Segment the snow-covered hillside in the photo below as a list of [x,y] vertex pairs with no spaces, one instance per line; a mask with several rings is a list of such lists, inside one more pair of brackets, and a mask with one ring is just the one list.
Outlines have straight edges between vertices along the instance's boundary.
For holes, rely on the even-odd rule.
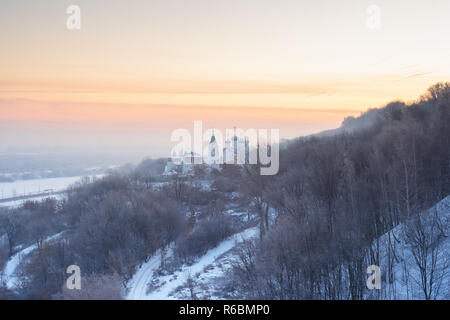
[[[226,271],[230,266],[230,259],[232,259],[232,249],[243,240],[258,236],[258,228],[253,227],[236,234],[223,241],[216,247],[210,250],[191,265],[183,265],[179,269],[164,275],[159,275],[157,271],[163,260],[169,260],[173,257],[171,248],[168,249],[162,259],[160,250],[147,262],[142,265],[128,284],[129,291],[126,299],[135,300],[157,300],[180,299],[191,299],[193,294],[200,299],[208,299],[206,298],[220,299],[220,296],[214,296],[214,285],[219,284],[215,280],[223,276]],[[199,292],[195,292],[200,287],[204,288]],[[195,283],[196,288],[192,288],[191,283]]]
[[[50,194],[52,198],[62,199],[63,195],[57,193],[65,190],[70,186],[80,181],[83,176],[76,176],[72,177],[66,177],[52,178],[38,179],[22,180],[11,182],[0,182],[0,207],[18,207],[28,200],[39,201],[48,198]],[[96,175],[91,176],[99,179],[103,174]],[[9,202],[5,200],[9,198]]]
[[[5,278],[7,287],[12,290],[17,284],[17,279],[15,273],[17,269],[23,258],[24,258],[38,247],[34,244],[18,252],[9,259],[5,266],[3,271],[3,275]],[[59,232],[61,233],[56,234],[45,239],[44,243],[46,243],[57,239],[61,236],[63,232]]]
[[447,197],[428,210],[422,213],[420,221],[413,217],[382,236],[371,245],[375,253],[377,246],[380,250],[379,266],[381,271],[382,277],[381,289],[369,291],[365,298],[372,299],[425,299],[424,286],[431,299],[450,299],[450,293],[450,236],[450,196]]
[[[211,249],[190,266],[184,265],[174,271],[161,270],[161,263],[173,259],[172,248],[167,249],[162,259],[160,250],[147,262],[142,265],[128,284],[129,289],[127,299],[137,300],[146,299],[164,300],[169,299],[221,299],[226,298],[221,291],[226,284],[226,275],[236,257],[233,249],[244,239],[249,239],[258,235],[258,228],[250,228],[225,240],[215,248]],[[411,232],[417,231],[416,221],[413,217],[382,236],[372,244],[373,252],[379,252],[379,265],[382,276],[381,290],[366,291],[365,299],[425,299],[421,271],[416,261],[418,248],[413,248],[411,241]],[[421,219],[422,226],[427,234],[424,240],[434,242],[426,254],[428,263],[426,273],[429,284],[431,273],[433,273],[431,298],[442,299],[450,299],[450,284],[448,271],[450,264],[449,254],[450,244],[449,234],[450,220],[450,195],[422,214]]]

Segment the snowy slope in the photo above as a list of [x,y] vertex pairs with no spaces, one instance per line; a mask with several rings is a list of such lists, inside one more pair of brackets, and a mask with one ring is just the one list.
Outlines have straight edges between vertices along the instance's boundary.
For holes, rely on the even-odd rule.
[[[382,280],[381,289],[369,291],[366,296],[367,299],[423,299],[425,298],[421,285],[421,279],[419,267],[416,263],[410,245],[407,241],[405,236],[407,227],[405,223],[402,223],[389,232],[385,234],[378,239],[378,244],[380,248],[380,259],[379,264],[382,275]],[[447,197],[425,212],[423,214],[425,221],[437,216],[441,222],[442,228],[441,242],[437,242],[437,253],[435,277],[439,276],[443,279],[436,279],[434,285],[440,287],[435,299],[450,299],[450,255],[450,196]],[[393,278],[389,279],[386,271],[392,269]],[[431,254],[428,254],[428,259],[431,263]],[[373,244],[374,249],[377,245],[377,240]]]
[[64,194],[54,194],[49,196],[48,195],[44,196],[30,197],[28,197],[25,199],[14,200],[10,201],[0,202],[0,207],[15,208],[22,206],[25,202],[30,201],[42,201],[46,199],[51,198],[58,200],[62,200],[67,196]]
[[[185,285],[190,275],[206,273],[210,272],[211,268],[215,270],[214,264],[220,257],[234,248],[236,244],[244,240],[258,235],[258,228],[250,228],[242,232],[234,235],[223,241],[216,247],[210,250],[193,264],[189,266],[184,265],[180,270],[168,275],[157,277],[154,273],[160,265],[161,259],[159,254],[157,254],[141,267],[130,281],[128,285],[130,289],[127,299],[145,300],[156,300],[177,299],[173,292],[179,287]],[[147,294],[148,286],[150,283],[157,288]]]
[[[141,265],[139,269],[128,283],[129,292],[127,296],[127,300],[144,300],[148,297],[146,293],[148,284],[152,278],[155,271],[160,267],[161,263],[161,250],[158,250],[147,262]],[[171,255],[171,248],[169,254],[167,255]]]
[[[58,192],[66,190],[67,188],[75,183],[80,181],[83,176],[73,176],[75,177],[70,177],[48,178],[40,179],[20,180],[12,182],[0,182],[0,200],[5,200],[9,198],[22,197],[27,197],[31,198],[36,196],[45,191]],[[105,174],[98,174],[97,175],[93,175],[90,177],[101,178]],[[0,202],[0,206],[6,206],[6,202]],[[14,204],[13,200],[12,202],[13,206]]]

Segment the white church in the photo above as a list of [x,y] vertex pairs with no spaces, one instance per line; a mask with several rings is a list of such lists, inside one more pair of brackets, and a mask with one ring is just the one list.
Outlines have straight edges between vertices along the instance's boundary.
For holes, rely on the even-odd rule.
[[181,150],[178,154],[174,152],[167,162],[163,175],[169,176],[177,174],[188,175],[193,174],[196,166],[203,166],[220,170],[222,164],[228,164],[233,165],[248,163],[249,157],[249,141],[247,137],[243,138],[239,138],[235,132],[232,138],[225,141],[225,147],[221,150],[213,131],[208,145],[207,152],[204,156],[194,152]]

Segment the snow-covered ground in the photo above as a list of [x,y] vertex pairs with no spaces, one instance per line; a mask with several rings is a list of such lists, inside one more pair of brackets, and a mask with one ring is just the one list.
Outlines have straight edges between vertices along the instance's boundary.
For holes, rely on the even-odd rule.
[[[6,282],[8,288],[11,289],[15,287],[17,279],[14,274],[16,270],[22,259],[36,249],[38,245],[32,245],[20,251],[11,257],[6,264],[3,272]],[[46,238],[44,242],[49,242],[58,238],[62,235],[63,231],[59,233],[54,235],[50,237]]]
[[0,202],[0,207],[16,208],[19,207],[25,203],[25,202],[30,200],[35,201],[41,201],[48,198],[54,198],[58,200],[61,200],[67,195],[63,194],[53,194],[55,195],[51,195],[32,197],[27,197],[26,199],[14,200],[10,201]]
[[[381,290],[371,290],[365,298],[372,299],[400,299],[404,300],[419,299],[425,299],[424,293],[422,289],[421,278],[419,267],[416,263],[410,245],[406,240],[405,234],[406,230],[406,224],[402,223],[389,232],[385,234],[378,239],[380,250],[380,261],[379,265],[382,275]],[[442,240],[434,244],[437,249],[436,267],[434,269],[434,284],[435,288],[439,288],[434,298],[439,299],[450,299],[450,200],[450,196],[448,196],[430,209],[423,213],[423,218],[425,223],[435,216],[439,217],[440,222],[442,229],[436,235],[439,233]],[[393,277],[389,280],[386,272],[392,268]],[[432,261],[431,255],[431,251],[429,248],[428,261],[428,269]],[[430,231],[425,228],[425,233],[429,235]],[[375,248],[377,241],[373,242],[373,248]],[[428,277],[432,274],[429,268]]]
[[[176,295],[176,289],[185,285],[189,277],[204,275],[206,277],[218,277],[224,270],[217,268],[218,261],[228,252],[233,249],[236,245],[246,239],[254,237],[258,235],[258,228],[249,228],[242,232],[236,234],[223,241],[216,247],[210,250],[193,264],[188,266],[184,265],[178,270],[168,275],[158,277],[154,272],[159,268],[161,261],[160,253],[156,254],[146,263],[142,265],[128,284],[129,292],[127,299],[136,300],[160,300],[179,299]],[[154,289],[147,293],[150,283]],[[166,255],[170,256],[170,252]]]
[[[192,186],[196,187],[202,190],[211,190],[211,181],[207,180],[196,180],[192,182]],[[155,188],[159,189],[166,185],[170,184],[172,182],[170,181],[166,181],[164,182],[152,182],[151,185]]]
[[[152,278],[155,271],[160,267],[161,263],[161,250],[158,250],[148,261],[141,265],[139,269],[128,283],[128,287],[130,288],[127,298],[129,300],[142,300],[146,299],[147,286],[149,282]],[[166,255],[172,255],[172,251],[170,248],[169,251]]]
[[[56,193],[66,190],[71,185],[79,181],[84,176],[77,176],[75,177],[70,177],[52,178],[29,180],[23,180],[12,182],[4,182],[0,183],[0,207],[18,207],[28,200],[32,200],[39,201],[49,197],[60,199],[65,196],[61,194],[51,194]],[[2,199],[11,198],[14,197],[25,197],[8,201],[1,201]],[[91,177],[101,178],[103,174],[94,175]],[[48,195],[41,195],[46,192]]]

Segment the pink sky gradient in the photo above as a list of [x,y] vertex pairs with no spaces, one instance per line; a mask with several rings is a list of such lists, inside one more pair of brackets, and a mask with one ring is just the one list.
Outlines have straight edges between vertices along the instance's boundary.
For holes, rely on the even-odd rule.
[[170,132],[181,127],[190,128],[194,120],[202,120],[208,127],[279,128],[282,138],[290,138],[337,127],[346,116],[357,115],[369,108],[379,107],[394,99],[414,100],[434,82],[449,80],[450,24],[448,18],[450,2],[443,0],[414,2],[403,0],[391,1],[383,0],[377,1],[382,13],[382,29],[376,31],[366,28],[367,8],[373,2],[364,0],[276,1],[265,0],[191,1],[172,0],[140,1],[76,1],[81,9],[81,30],[69,31],[66,27],[68,1],[37,0],[30,2],[3,0],[0,7],[0,145],[56,145],[77,146],[89,144],[94,147],[110,145],[143,147],[154,146],[154,155],[163,156],[170,147]]

